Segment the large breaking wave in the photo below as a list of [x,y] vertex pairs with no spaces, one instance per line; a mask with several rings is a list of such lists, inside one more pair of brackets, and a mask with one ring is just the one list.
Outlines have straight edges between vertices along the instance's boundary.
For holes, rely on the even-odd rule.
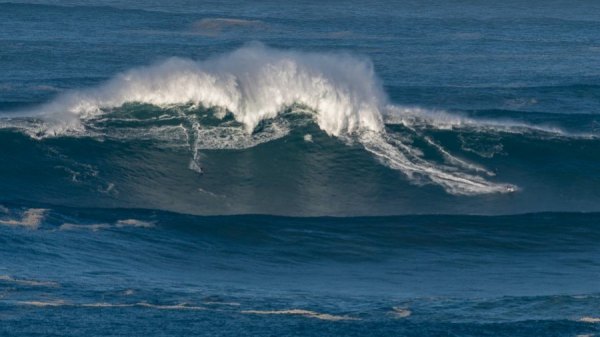
[[55,134],[83,129],[82,121],[103,113],[105,109],[115,108],[129,102],[138,102],[161,106],[190,103],[199,104],[205,107],[219,107],[229,112],[251,132],[263,120],[273,118],[286,107],[296,104],[307,106],[316,112],[315,117],[321,129],[334,136],[364,130],[381,131],[383,127],[381,109],[386,105],[386,97],[369,61],[342,54],[320,54],[273,50],[258,44],[253,44],[220,57],[198,62],[187,59],[173,58],[152,66],[134,69],[119,75],[107,83],[97,88],[67,93],[54,101],[39,108],[36,112],[39,116],[52,122],[46,133]]
[[[444,159],[440,162],[425,158],[421,150],[389,130],[385,124],[401,123],[420,136],[417,129],[420,122],[435,128],[445,128],[463,125],[508,130],[517,130],[531,127],[521,124],[476,122],[447,115],[433,114],[416,109],[407,109],[390,103],[371,62],[367,59],[341,53],[311,53],[274,49],[255,43],[218,57],[200,61],[178,58],[172,58],[154,65],[129,70],[97,87],[67,92],[48,103],[31,110],[12,114],[0,122],[3,127],[19,128],[33,137],[78,136],[177,138],[188,144],[192,152],[190,169],[201,170],[198,151],[203,149],[246,148],[287,135],[291,124],[279,118],[286,113],[306,115],[326,133],[349,144],[358,143],[385,165],[401,172],[411,181],[418,184],[429,183],[438,184],[451,194],[464,195],[513,192],[519,188],[513,185],[488,181],[493,172],[457,157],[430,138],[423,136],[423,140]],[[163,110],[151,118],[119,115],[118,109],[130,103],[143,104]],[[149,122],[150,118],[156,121],[172,121],[167,125],[152,124],[141,132],[134,132],[115,122]],[[193,113],[195,107],[201,107],[210,113],[210,118]],[[545,132],[560,132],[560,130],[537,128]]]

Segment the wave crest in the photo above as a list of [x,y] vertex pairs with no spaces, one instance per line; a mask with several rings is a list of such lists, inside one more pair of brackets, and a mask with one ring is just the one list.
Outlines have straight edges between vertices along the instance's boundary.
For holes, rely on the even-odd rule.
[[46,131],[53,134],[82,129],[81,120],[102,114],[104,109],[115,108],[129,102],[146,103],[161,106],[193,103],[209,108],[220,107],[232,113],[236,120],[244,124],[248,131],[252,131],[262,120],[273,118],[286,107],[296,104],[301,104],[311,108],[316,114],[316,119],[320,128],[329,134],[337,136],[343,133],[351,133],[361,128],[378,131],[383,129],[383,122],[380,111],[387,101],[385,94],[374,72],[371,62],[344,54],[324,54],[274,50],[259,44],[252,44],[220,57],[200,62],[187,59],[173,58],[152,66],[134,69],[119,75],[100,87],[87,90],[70,92],[60,96],[56,100],[37,109],[36,114],[54,125]]

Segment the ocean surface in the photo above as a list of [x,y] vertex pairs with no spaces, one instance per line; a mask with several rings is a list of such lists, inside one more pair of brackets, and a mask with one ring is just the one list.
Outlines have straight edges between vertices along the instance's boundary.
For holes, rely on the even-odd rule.
[[0,336],[600,336],[600,1],[307,1],[302,4],[274,1],[229,1],[49,0],[0,3]]

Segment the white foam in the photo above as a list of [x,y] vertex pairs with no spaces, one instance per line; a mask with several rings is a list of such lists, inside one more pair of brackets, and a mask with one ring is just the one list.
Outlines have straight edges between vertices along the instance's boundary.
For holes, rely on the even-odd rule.
[[237,302],[221,302],[209,301],[205,301],[204,304],[209,305],[213,305],[230,306],[234,306],[238,307],[242,305],[241,304]]
[[134,304],[116,304],[104,302],[100,302],[96,303],[81,304],[80,307],[99,308],[115,308],[132,307],[136,305]]
[[106,302],[88,303],[79,304],[75,303],[69,303],[63,300],[56,300],[52,301],[19,301],[18,304],[22,305],[40,307],[62,307],[66,306],[71,307],[98,308],[116,308],[137,307],[141,307],[162,310],[206,310],[206,308],[198,306],[192,306],[182,303],[171,305],[166,305],[152,304],[147,302],[129,303],[110,303]]
[[200,128],[198,125],[195,129],[195,135],[196,140],[192,147],[193,149],[198,150],[233,149],[245,149],[257,146],[257,145],[279,139],[287,135],[290,130],[286,123],[281,122],[279,123],[271,123],[257,133],[249,133],[245,130],[238,127],[212,127]]
[[104,128],[102,136],[114,139],[126,140],[133,139],[141,140],[160,141],[171,146],[181,146],[185,143],[187,130],[181,125],[174,126],[160,126],[158,127],[154,126],[142,128],[129,128],[125,127],[121,128]]
[[346,316],[335,315],[320,313],[312,311],[300,309],[290,309],[286,310],[245,310],[241,312],[245,314],[270,315],[292,315],[318,319],[323,320],[332,321],[355,320],[360,320],[357,318]]
[[516,134],[539,133],[555,136],[574,138],[597,138],[597,135],[584,133],[570,133],[558,127],[553,126],[535,125],[530,124],[507,119],[501,120],[477,118],[471,118],[442,110],[430,110],[417,107],[407,107],[392,105],[388,105],[381,109],[384,117],[385,124],[400,124],[410,128],[428,128],[442,130],[467,129],[471,131],[480,132],[499,132]]
[[82,307],[105,308],[113,308],[136,307],[142,307],[155,309],[162,310],[206,310],[206,308],[197,306],[190,306],[185,303],[181,303],[172,305],[164,305],[152,304],[147,302],[129,303],[131,304],[115,303],[100,302],[96,303],[91,303],[78,305]]
[[153,222],[146,221],[134,219],[126,219],[122,220],[118,220],[115,225],[117,227],[136,227],[147,228],[151,228],[155,227],[155,223]]
[[392,314],[394,317],[399,318],[406,318],[410,316],[411,316],[412,312],[409,310],[405,308],[397,307],[393,307]]
[[577,321],[588,323],[600,323],[600,317],[597,317],[585,316],[581,318]]
[[80,224],[64,223],[59,228],[59,230],[63,231],[72,230],[85,230],[98,231],[104,229],[108,229],[113,227],[113,225],[100,223],[101,224],[92,224],[84,225]]
[[143,228],[151,228],[155,227],[155,223],[153,222],[146,221],[134,219],[126,219],[122,220],[119,220],[113,224],[106,223],[90,224],[80,224],[64,223],[57,229],[62,231],[73,230],[87,230],[96,231],[114,228],[134,227]]
[[438,152],[442,154],[446,161],[452,164],[467,170],[485,173],[486,175],[490,176],[494,176],[494,173],[480,166],[466,161],[462,159],[456,157],[451,154],[447,151],[440,145],[434,141],[431,137],[423,136],[423,138],[426,142],[434,147]]
[[0,224],[4,225],[25,227],[33,230],[38,229],[40,225],[45,217],[45,213],[49,210],[40,208],[30,208],[21,215],[20,219],[16,219],[0,220]]
[[51,287],[58,287],[59,285],[58,283],[50,281],[41,281],[35,280],[21,279],[17,279],[8,275],[0,275],[0,281],[8,282],[16,284],[32,286]]
[[138,306],[156,309],[163,310],[206,310],[206,308],[198,306],[190,306],[185,303],[178,304],[172,305],[162,305],[152,304],[145,302],[141,302],[136,304],[136,306]]
[[386,138],[385,134],[370,132],[365,132],[360,137],[360,142],[364,145],[365,149],[375,155],[381,162],[390,167],[404,173],[408,179],[417,184],[434,183],[441,186],[449,193],[460,195],[472,195],[488,193],[510,193],[518,190],[518,187],[510,184],[496,183],[490,182],[479,176],[455,170],[425,160],[418,156],[411,147],[401,144],[392,145],[392,141]]
[[61,300],[56,300],[54,301],[23,301],[17,302],[22,305],[23,305],[39,307],[56,307],[63,306],[67,305],[65,301]]

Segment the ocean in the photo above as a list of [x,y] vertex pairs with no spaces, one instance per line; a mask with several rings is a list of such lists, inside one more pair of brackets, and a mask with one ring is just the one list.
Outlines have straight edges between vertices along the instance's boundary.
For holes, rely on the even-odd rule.
[[39,0],[0,3],[0,336],[600,336],[600,3],[589,1],[336,1],[279,2],[275,1]]

